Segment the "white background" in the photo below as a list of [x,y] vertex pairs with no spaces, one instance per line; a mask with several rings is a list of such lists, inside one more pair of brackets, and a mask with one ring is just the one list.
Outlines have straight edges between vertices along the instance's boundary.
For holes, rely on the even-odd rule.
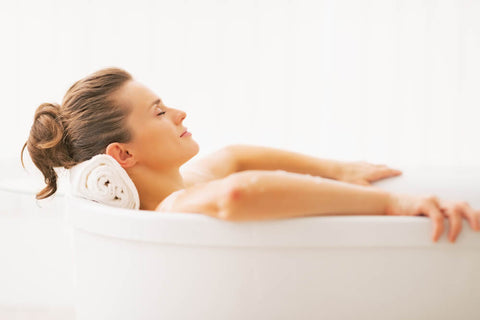
[[2,145],[1,158],[18,158],[21,147],[28,135],[35,108],[43,102],[60,102],[69,86],[82,77],[103,67],[116,66],[124,68],[157,93],[167,105],[184,110],[188,113],[184,123],[200,146],[200,155],[229,144],[241,143],[271,146],[311,154],[319,157],[393,164],[399,163],[434,165],[478,165],[480,161],[478,117],[480,113],[480,1],[400,0],[309,0],[299,1],[273,0],[138,1],[4,1],[0,3],[1,71],[0,81],[1,101],[0,133]]
[[[20,149],[27,138],[35,109],[43,102],[61,102],[66,91],[75,81],[100,68],[115,66],[123,68],[156,92],[167,105],[185,110],[188,114],[184,123],[200,146],[200,156],[228,144],[241,143],[276,147],[339,160],[365,160],[376,163],[386,163],[402,170],[402,164],[415,165],[479,166],[480,64],[480,0],[305,0],[301,1],[271,0],[55,1],[0,1],[0,180],[20,175],[11,168],[19,164]],[[38,320],[73,319],[73,274],[68,229],[61,228],[64,211],[47,206],[39,208],[32,196],[44,186],[42,179],[7,180],[11,190],[30,189],[29,193],[0,191],[0,285],[0,318]],[[456,179],[439,173],[435,187],[449,189]],[[27,306],[64,306],[55,313],[26,309]],[[466,170],[465,179],[479,180]],[[412,181],[410,188],[423,185]],[[441,184],[443,177],[451,182]]]

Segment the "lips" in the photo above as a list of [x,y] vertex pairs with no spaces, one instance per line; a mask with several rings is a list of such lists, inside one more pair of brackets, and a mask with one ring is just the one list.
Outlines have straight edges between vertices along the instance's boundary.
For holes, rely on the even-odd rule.
[[181,134],[180,138],[181,137],[186,133],[188,132],[186,128],[185,131]]

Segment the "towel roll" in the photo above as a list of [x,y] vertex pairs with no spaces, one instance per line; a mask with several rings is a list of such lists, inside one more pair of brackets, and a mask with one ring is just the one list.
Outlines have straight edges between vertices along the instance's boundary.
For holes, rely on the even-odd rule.
[[69,169],[70,177],[70,191],[72,195],[95,201],[103,204],[130,209],[139,209],[140,205],[139,197],[137,189],[125,170],[113,157],[105,154],[99,154],[86,161],[80,163]]

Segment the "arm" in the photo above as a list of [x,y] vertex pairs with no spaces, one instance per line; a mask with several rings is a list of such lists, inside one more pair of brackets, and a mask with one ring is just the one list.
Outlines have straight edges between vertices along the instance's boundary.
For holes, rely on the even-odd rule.
[[232,145],[228,146],[229,151],[232,155],[237,164],[237,171],[254,170],[283,170],[296,173],[313,175],[331,179],[336,179],[340,176],[344,162],[334,160],[322,159],[307,155],[284,150],[266,147],[249,145],[242,145]]
[[[328,179],[280,171],[245,171],[243,172],[235,173],[225,178],[195,185],[186,189],[172,202],[172,206],[164,211],[202,213],[225,220],[235,221],[260,220],[306,216],[313,215],[383,215],[390,200],[390,193],[383,190],[353,185]],[[159,210],[161,204],[156,208]]]
[[227,220],[237,221],[258,220],[316,215],[384,215],[393,195],[384,190],[370,188],[322,178],[280,171],[246,171],[230,175],[232,188],[229,194],[227,210],[223,211]]

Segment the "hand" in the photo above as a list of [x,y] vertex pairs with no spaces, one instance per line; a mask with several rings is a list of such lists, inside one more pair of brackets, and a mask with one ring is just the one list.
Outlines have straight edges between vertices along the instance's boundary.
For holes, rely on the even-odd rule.
[[370,183],[371,182],[379,180],[390,177],[401,175],[403,173],[399,170],[393,169],[386,166],[382,165],[371,164],[364,161],[356,161],[354,162],[347,162],[342,165],[339,176],[336,180],[365,186],[371,186]]
[[432,218],[434,225],[432,239],[435,243],[444,231],[444,217],[448,217],[450,224],[448,238],[453,243],[456,239],[462,228],[462,218],[466,218],[469,222],[473,230],[480,231],[480,210],[475,210],[470,207],[468,203],[464,202],[456,202],[441,200],[435,196],[415,196],[403,194],[393,194],[386,211],[387,215],[408,215],[413,216],[417,215],[424,216],[428,216]]

